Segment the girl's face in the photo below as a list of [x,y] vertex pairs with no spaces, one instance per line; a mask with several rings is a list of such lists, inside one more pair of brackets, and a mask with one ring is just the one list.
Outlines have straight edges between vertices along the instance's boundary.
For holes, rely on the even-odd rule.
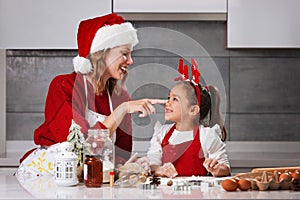
[[128,66],[132,64],[133,64],[132,57],[131,59],[132,45],[130,44],[126,44],[128,45],[124,45],[112,48],[108,53],[106,57],[106,59],[107,69],[104,76],[108,79],[109,78],[113,78],[117,80],[120,80],[127,71]]
[[189,114],[189,102],[186,96],[186,92],[183,86],[182,85],[178,85],[174,87],[173,88],[170,92],[168,97],[168,101],[165,105],[165,119],[169,121],[177,122],[181,122],[183,118],[184,119],[187,118]]

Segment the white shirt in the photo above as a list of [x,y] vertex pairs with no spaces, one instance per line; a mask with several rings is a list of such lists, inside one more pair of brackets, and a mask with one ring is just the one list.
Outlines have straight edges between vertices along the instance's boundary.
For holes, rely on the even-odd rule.
[[[221,131],[220,126],[217,124],[212,127],[205,127],[201,125],[199,126],[200,134],[200,141],[202,149],[205,159],[210,158],[217,159],[220,164],[224,164],[230,167],[228,157],[225,148],[225,143],[221,139]],[[148,157],[150,161],[150,165],[162,165],[162,152],[163,154],[161,143],[165,136],[174,124],[161,125],[160,122],[156,122],[154,129],[154,133],[151,139],[149,149],[147,153],[147,157]],[[193,131],[179,131],[175,129],[172,135],[169,140],[169,143],[174,145],[193,140]]]

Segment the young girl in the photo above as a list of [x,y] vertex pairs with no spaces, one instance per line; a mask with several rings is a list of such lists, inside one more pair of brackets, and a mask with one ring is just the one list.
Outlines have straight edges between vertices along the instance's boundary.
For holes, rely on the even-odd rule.
[[[172,88],[168,97],[168,101],[165,105],[165,119],[175,123],[155,126],[155,131],[150,143],[150,147],[147,156],[149,158],[151,170],[155,175],[171,177],[180,176],[189,176],[193,175],[200,176],[206,176],[209,172],[214,176],[226,176],[230,174],[230,167],[225,148],[224,140],[226,139],[226,133],[219,109],[220,97],[217,88],[212,86],[204,87],[189,80],[187,81],[181,81]],[[209,123],[206,128],[203,121],[209,117]]]

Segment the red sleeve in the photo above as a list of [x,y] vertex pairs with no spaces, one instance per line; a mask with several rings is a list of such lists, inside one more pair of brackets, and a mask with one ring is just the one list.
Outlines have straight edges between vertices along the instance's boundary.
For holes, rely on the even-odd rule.
[[[116,164],[120,163],[123,164],[130,158],[132,150],[132,125],[131,116],[130,114],[126,114],[116,131],[115,152],[115,162]],[[127,91],[123,90],[120,95],[114,94],[112,99],[113,103],[113,106],[116,107],[122,103],[122,102],[129,101],[130,97]]]
[[63,75],[58,76],[53,79],[49,87],[49,88],[45,105],[45,121],[40,127],[35,130],[34,136],[34,140],[36,144],[41,145],[51,145],[55,143],[60,142],[66,141],[71,123],[72,119],[79,125],[82,127],[82,132],[86,133],[89,127],[89,125],[85,118],[85,94],[82,76],[77,76],[74,72],[73,74]]

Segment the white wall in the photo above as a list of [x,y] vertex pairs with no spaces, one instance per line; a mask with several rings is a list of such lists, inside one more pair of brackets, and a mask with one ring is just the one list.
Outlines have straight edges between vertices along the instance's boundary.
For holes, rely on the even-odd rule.
[[5,49],[73,49],[77,49],[76,35],[79,22],[84,19],[111,13],[111,0],[29,0],[0,0],[0,27],[1,31],[0,40],[0,48]]
[[113,9],[114,12],[129,13],[127,12],[140,13],[197,13],[227,13],[227,0],[114,0]]
[[[143,13],[136,17],[140,18],[144,15],[151,14],[151,19],[159,20],[159,15],[163,13],[172,15],[170,18],[201,19],[197,14],[209,13],[226,14],[228,5],[228,48],[300,48],[300,12],[298,12],[300,5],[300,0],[162,0],[88,0],[84,1],[80,0],[0,0],[0,48],[5,49],[77,49],[76,40],[77,26],[82,19],[107,14],[113,11],[119,13]],[[197,15],[193,18],[187,14]]]
[[300,48],[300,11],[299,13],[300,4],[300,0],[228,0],[228,47],[231,48]]
[[[115,12],[132,12],[145,13],[149,12],[180,13],[189,13],[193,14],[200,13],[226,13],[227,10],[226,5],[227,0],[150,0],[152,1],[144,0],[80,0],[0,0],[0,48],[5,49],[77,49],[76,36],[78,24],[83,19]],[[180,16],[176,19],[185,18],[185,16]],[[188,19],[192,19],[192,16],[188,16]],[[204,17],[196,16],[196,19]],[[114,8],[111,6],[114,1]]]

